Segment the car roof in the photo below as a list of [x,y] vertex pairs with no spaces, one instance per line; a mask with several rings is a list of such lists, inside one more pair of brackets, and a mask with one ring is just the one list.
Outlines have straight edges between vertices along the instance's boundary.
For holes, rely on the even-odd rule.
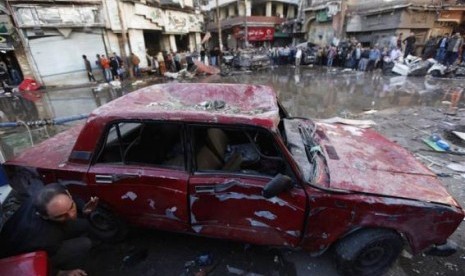
[[212,123],[253,125],[276,129],[279,122],[279,109],[275,92],[271,87],[262,85],[209,83],[168,83],[149,86],[132,92],[98,108],[90,115],[91,119],[143,119],[177,121],[206,122]]

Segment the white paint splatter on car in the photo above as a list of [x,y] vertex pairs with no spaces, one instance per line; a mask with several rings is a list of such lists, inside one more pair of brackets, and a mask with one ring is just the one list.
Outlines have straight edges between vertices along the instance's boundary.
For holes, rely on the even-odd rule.
[[287,234],[295,237],[299,237],[300,235],[300,231],[296,230],[295,231],[289,230],[290,231],[286,231]]
[[155,201],[153,199],[149,199],[147,200],[149,203],[149,205],[151,209],[155,209]]
[[290,205],[285,201],[277,197],[275,197],[267,199],[260,195],[249,195],[232,192],[228,193],[215,195],[220,201],[223,201],[235,199],[240,199],[257,200],[261,200],[270,202],[274,204],[278,204],[280,206],[286,206],[294,210],[296,210],[296,208],[295,207]]
[[202,230],[202,226],[192,226],[192,229],[197,233],[198,233]]
[[127,193],[122,196],[121,195],[121,199],[131,199],[129,200],[133,201],[137,198],[137,194],[133,193],[135,192],[129,191]]
[[274,220],[278,217],[276,215],[268,211],[256,211],[254,214],[259,217],[262,217],[270,220]]
[[252,226],[257,227],[265,227],[269,228],[270,226],[262,222],[254,220],[255,219],[248,218],[247,219],[250,223]]
[[180,220],[178,219],[180,218],[176,217],[175,212],[177,211],[177,207],[173,206],[173,207],[166,209],[165,214],[168,218],[175,220]]

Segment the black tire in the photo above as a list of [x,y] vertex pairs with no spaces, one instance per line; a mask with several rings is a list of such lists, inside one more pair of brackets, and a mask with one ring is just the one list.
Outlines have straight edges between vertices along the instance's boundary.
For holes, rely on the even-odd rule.
[[91,229],[90,229],[93,236],[98,239],[105,242],[119,242],[123,240],[127,235],[128,231],[128,227],[126,223],[106,208],[102,207],[98,207],[95,211],[90,214],[88,218]]
[[434,77],[441,77],[441,74],[439,70],[433,70],[432,72],[431,70],[431,75]]
[[392,264],[396,260],[403,248],[403,241],[399,234],[394,231],[385,229],[365,229],[352,234],[346,237],[335,245],[335,254],[338,270],[344,275],[382,275]]

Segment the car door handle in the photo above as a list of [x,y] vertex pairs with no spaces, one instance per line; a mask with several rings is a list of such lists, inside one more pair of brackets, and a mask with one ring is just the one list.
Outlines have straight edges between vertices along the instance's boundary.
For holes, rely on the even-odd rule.
[[213,193],[215,190],[214,186],[195,186],[195,192],[198,193]]
[[244,183],[241,182],[236,180],[232,180],[214,186],[214,192],[223,192],[235,186],[244,186]]
[[112,175],[95,175],[96,183],[104,184],[108,184],[112,183],[117,182],[124,179],[137,178],[139,177],[139,175],[133,174],[116,174]]

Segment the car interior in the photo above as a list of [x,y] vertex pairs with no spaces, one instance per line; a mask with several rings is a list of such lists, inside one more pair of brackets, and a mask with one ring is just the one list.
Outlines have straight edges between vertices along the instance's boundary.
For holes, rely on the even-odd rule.
[[[286,167],[281,156],[274,143],[271,135],[264,130],[248,128],[230,128],[192,125],[187,136],[192,144],[194,169],[199,172],[215,171],[232,172],[251,174],[261,174],[273,176],[279,173],[285,173]],[[180,123],[124,123],[114,124],[108,132],[104,147],[98,159],[97,163],[106,163],[136,165],[143,165],[179,168],[184,169],[186,163],[185,144],[183,140],[183,127]]]

